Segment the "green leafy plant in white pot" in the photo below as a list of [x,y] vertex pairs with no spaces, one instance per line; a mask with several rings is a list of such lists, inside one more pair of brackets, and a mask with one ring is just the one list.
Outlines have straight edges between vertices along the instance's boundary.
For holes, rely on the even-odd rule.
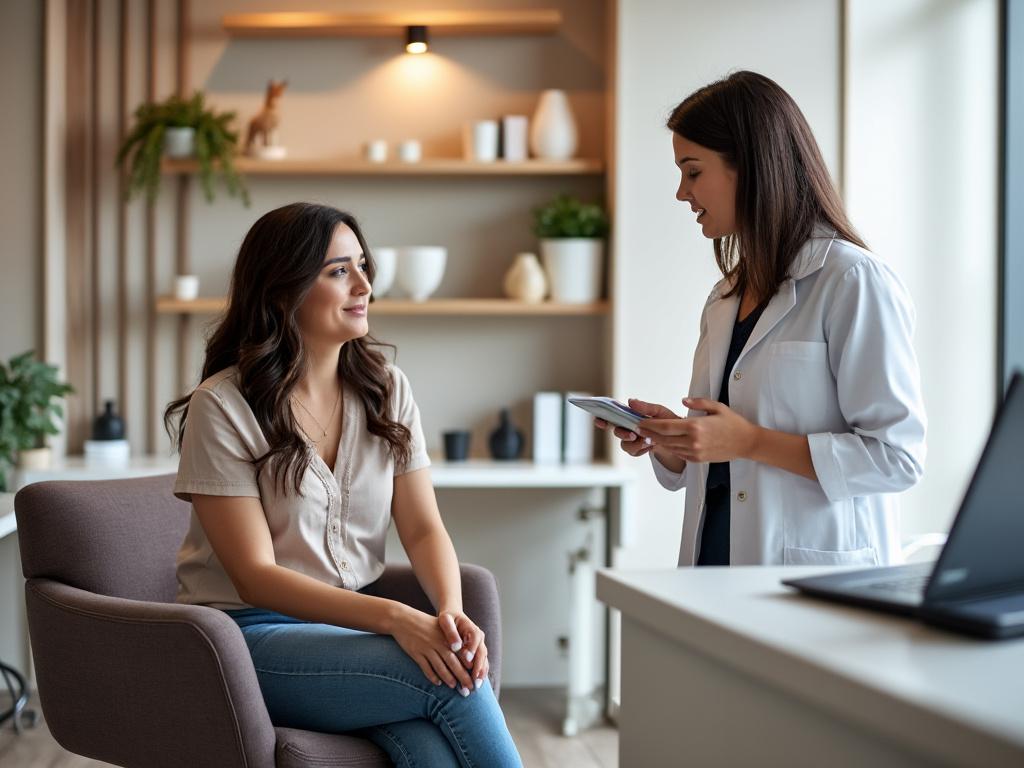
[[55,422],[63,417],[62,399],[73,391],[72,387],[58,380],[57,367],[36,360],[33,350],[12,357],[7,363],[0,362],[0,491],[7,491],[7,472],[14,467],[35,468],[49,466],[50,449],[45,442],[46,436],[59,434],[60,429]]
[[603,285],[605,240],[609,229],[608,217],[601,205],[584,203],[574,197],[563,194],[534,211],[534,231],[539,239],[542,262],[550,283],[552,301],[564,303],[591,303],[600,300]]

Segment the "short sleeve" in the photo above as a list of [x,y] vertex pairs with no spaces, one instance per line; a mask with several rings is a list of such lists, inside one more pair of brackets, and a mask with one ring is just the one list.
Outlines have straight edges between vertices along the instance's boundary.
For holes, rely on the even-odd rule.
[[395,419],[409,430],[411,436],[409,460],[404,463],[396,461],[394,474],[398,476],[430,466],[431,462],[427,454],[425,440],[421,423],[419,410],[412,395],[411,387],[404,373],[398,367],[393,367],[393,382],[394,388],[392,400],[395,405]]
[[209,389],[200,388],[193,393],[189,404],[174,492],[178,498],[190,502],[192,493],[222,496],[235,496],[260,497],[256,467],[227,406],[219,394]]

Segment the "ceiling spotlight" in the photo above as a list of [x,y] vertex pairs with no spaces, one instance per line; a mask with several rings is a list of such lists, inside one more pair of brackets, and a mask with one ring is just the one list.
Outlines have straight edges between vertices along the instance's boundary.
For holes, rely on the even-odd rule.
[[406,44],[406,52],[413,54],[418,54],[425,53],[428,49],[427,27],[422,25],[412,25],[407,27]]

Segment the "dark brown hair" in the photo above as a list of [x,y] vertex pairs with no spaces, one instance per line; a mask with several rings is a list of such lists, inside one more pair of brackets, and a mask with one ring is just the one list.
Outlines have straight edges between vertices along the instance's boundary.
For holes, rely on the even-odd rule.
[[866,247],[849,222],[840,197],[832,181],[811,130],[795,101],[776,83],[763,75],[748,71],[740,71],[697,90],[672,110],[666,126],[686,139],[720,154],[737,173],[736,212],[737,233],[714,240],[715,257],[721,272],[734,283],[726,296],[750,290],[761,302],[773,295],[788,275],[792,261],[819,222],[836,230],[838,238]]
[[[295,315],[318,277],[337,225],[346,224],[355,234],[368,262],[368,279],[372,282],[377,268],[355,217],[328,206],[306,203],[294,203],[265,213],[250,229],[241,245],[233,270],[226,313],[207,341],[201,380],[231,366],[237,366],[239,389],[251,408],[269,444],[268,452],[254,461],[260,472],[272,458],[274,481],[284,490],[286,476],[291,472],[296,493],[313,454],[298,427],[290,408],[290,395],[306,369],[307,357]],[[385,346],[368,337],[346,341],[339,357],[338,372],[346,387],[346,395],[357,395],[365,409],[368,432],[385,440],[397,463],[407,462],[410,454],[411,432],[388,414],[393,385],[384,355],[374,347]],[[192,393],[170,403],[164,414],[165,426],[180,449]],[[172,429],[173,415],[181,411],[176,430]]]

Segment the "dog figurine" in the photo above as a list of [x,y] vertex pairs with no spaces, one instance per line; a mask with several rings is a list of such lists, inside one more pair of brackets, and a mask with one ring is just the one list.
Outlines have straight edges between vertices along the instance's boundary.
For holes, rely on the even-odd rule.
[[264,148],[277,146],[277,130],[279,123],[279,116],[277,110],[277,103],[287,86],[287,80],[278,81],[273,79],[268,81],[263,109],[249,121],[245,149],[245,154],[253,154],[257,143]]

